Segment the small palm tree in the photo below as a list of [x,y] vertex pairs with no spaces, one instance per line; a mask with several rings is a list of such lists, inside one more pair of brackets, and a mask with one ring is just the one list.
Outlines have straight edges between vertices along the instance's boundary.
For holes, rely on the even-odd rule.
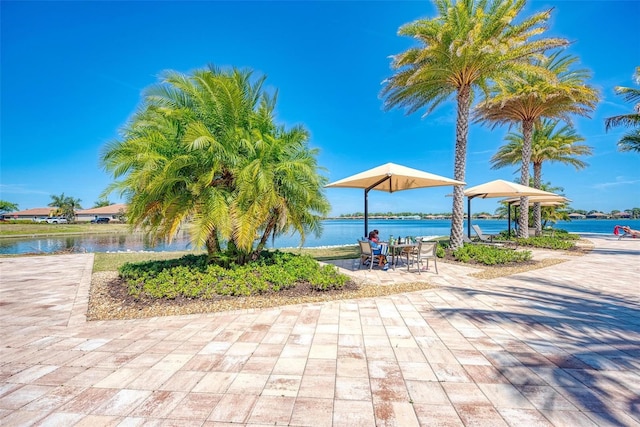
[[51,201],[47,206],[55,208],[53,214],[65,217],[69,222],[74,222],[76,215],[76,210],[82,209],[81,200],[70,196],[65,196],[63,192],[60,196],[51,195]]
[[[634,108],[635,112],[633,113],[610,117],[605,120],[606,131],[613,127],[617,127],[622,126],[635,128],[620,139],[618,143],[618,147],[620,151],[633,151],[640,152],[640,89],[618,86],[614,88],[617,95],[623,95],[626,102],[635,102]],[[637,84],[640,84],[640,66],[635,69],[634,79]]]
[[[187,75],[171,71],[163,74],[163,81],[145,92],[143,108],[123,130],[123,138],[108,144],[102,157],[103,166],[119,180],[112,184],[105,193],[118,190],[128,198],[127,220],[135,227],[140,227],[157,239],[172,239],[181,228],[187,227],[194,247],[206,247],[210,259],[220,255],[221,245],[226,242],[228,254],[239,264],[257,256],[269,237],[294,229],[304,237],[306,231],[319,231],[320,218],[328,213],[329,205],[321,190],[327,180],[317,174],[316,152],[308,148],[308,132],[299,126],[289,131],[275,124],[276,95],[271,96],[262,89],[264,78],[252,78],[252,72],[235,69],[227,70],[210,67]],[[256,237],[261,242],[255,247]]]
[[[475,89],[486,89],[488,82],[524,72],[544,72],[530,63],[529,58],[552,48],[567,45],[566,39],[541,37],[546,28],[546,21],[550,18],[551,10],[535,14],[520,21],[515,22],[525,5],[525,0],[434,0],[439,15],[432,19],[420,19],[400,27],[399,35],[413,37],[419,45],[395,56],[391,66],[397,73],[387,80],[381,94],[385,99],[385,108],[401,107],[412,113],[425,107],[427,115],[448,99],[455,98],[457,107],[454,173],[454,180],[465,181],[469,114]],[[454,187],[453,196],[451,234],[451,248],[461,248],[463,240],[464,198],[462,187]]]
[[[547,57],[532,60],[532,65],[546,69],[547,75],[533,74],[528,71],[512,78],[496,82],[491,89],[491,95],[478,104],[474,113],[477,120],[492,123],[494,127],[505,124],[510,125],[517,124],[521,126],[523,139],[520,182],[529,183],[529,167],[531,160],[534,123],[543,118],[560,119],[570,123],[570,114],[586,116],[594,109],[599,99],[598,92],[586,83],[590,76],[590,72],[584,69],[576,70],[570,68],[578,59],[568,55],[562,57],[558,51]],[[528,215],[520,215],[518,237],[528,238]],[[521,210],[528,211],[528,197],[522,197],[520,204]]]
[[[577,170],[587,167],[587,163],[577,158],[577,156],[592,155],[592,147],[578,143],[585,140],[569,125],[565,125],[556,131],[556,127],[560,122],[546,119],[535,123],[532,138],[532,150],[531,159],[534,175],[533,186],[541,189],[542,181],[542,165],[546,162],[556,162],[573,166]],[[504,138],[509,142],[500,147],[498,151],[491,159],[492,169],[497,169],[513,165],[522,165],[522,149],[524,145],[524,136],[520,133],[510,133]],[[539,203],[534,203],[534,221],[536,232],[540,233],[542,228],[541,215],[541,207]]]

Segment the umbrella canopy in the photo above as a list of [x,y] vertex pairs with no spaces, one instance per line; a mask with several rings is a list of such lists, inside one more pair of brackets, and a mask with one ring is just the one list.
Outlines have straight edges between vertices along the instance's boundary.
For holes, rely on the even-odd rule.
[[[564,204],[570,202],[571,200],[563,196],[557,195],[552,196],[529,196],[529,202],[534,203],[539,203],[543,206],[555,206]],[[518,206],[520,203],[520,197],[512,197],[499,201],[502,203],[506,203],[510,205]]]
[[465,182],[459,181],[408,167],[392,163],[388,163],[328,184],[324,187],[331,188],[359,188],[364,189],[364,225],[365,237],[367,236],[368,228],[368,191],[374,190],[392,193],[398,191],[430,187],[456,185],[465,185]]
[[[464,191],[464,195],[468,197],[468,217],[467,226],[469,239],[471,236],[471,199],[476,197],[485,198],[508,197],[539,196],[552,197],[561,197],[553,193],[544,191],[505,180],[494,180],[480,185],[469,188]],[[509,236],[511,223],[510,216],[510,208],[508,211]]]
[[537,196],[558,196],[554,193],[548,192],[519,184],[503,180],[496,180],[490,182],[466,189],[463,194],[470,198],[480,197],[483,198],[508,197]]

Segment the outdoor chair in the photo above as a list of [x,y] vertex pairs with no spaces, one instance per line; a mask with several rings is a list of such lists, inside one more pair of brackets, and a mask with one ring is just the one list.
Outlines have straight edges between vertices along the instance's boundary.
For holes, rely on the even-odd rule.
[[426,262],[425,270],[428,270],[429,266],[429,260],[433,258],[436,274],[438,274],[437,263],[437,256],[436,254],[438,242],[429,242],[420,240],[418,246],[415,251],[411,255],[411,263],[415,262],[417,266],[419,275],[421,274],[421,270],[425,260]]
[[360,256],[360,260],[358,269],[369,261],[369,270],[372,270],[373,266],[378,263],[386,257],[382,254],[373,254],[373,250],[371,244],[368,240],[359,240]]
[[515,250],[517,247],[517,241],[501,240],[495,239],[495,235],[484,235],[481,229],[478,225],[474,224],[472,226],[477,236],[481,243],[485,244],[506,247],[511,247]]

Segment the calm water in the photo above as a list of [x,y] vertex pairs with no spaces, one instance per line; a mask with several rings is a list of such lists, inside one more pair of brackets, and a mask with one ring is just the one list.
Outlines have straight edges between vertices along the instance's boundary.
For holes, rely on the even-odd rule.
[[[164,243],[155,246],[142,235],[115,234],[113,235],[52,236],[23,239],[0,239],[0,254],[47,253],[66,250],[80,252],[156,251],[179,251],[192,249],[186,234],[182,234],[169,245]],[[369,230],[378,229],[383,240],[387,240],[391,236],[449,236],[450,220],[369,220]],[[308,247],[335,246],[354,244],[364,232],[363,220],[328,220],[323,222],[324,230],[321,237],[308,236],[303,246]],[[574,233],[612,235],[615,225],[628,225],[635,229],[640,229],[640,220],[586,220],[559,222],[554,226]],[[486,234],[497,233],[507,228],[507,220],[474,220],[473,223],[479,225]],[[299,235],[280,237],[269,243],[270,248],[296,247],[300,245]]]

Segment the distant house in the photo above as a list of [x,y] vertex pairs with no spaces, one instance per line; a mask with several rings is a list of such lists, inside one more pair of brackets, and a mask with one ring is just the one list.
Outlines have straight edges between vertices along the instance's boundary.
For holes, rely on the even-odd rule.
[[569,218],[574,219],[585,219],[586,217],[585,215],[578,213],[574,213],[576,212],[568,214]]
[[47,218],[53,215],[55,209],[50,207],[45,207],[43,208],[35,208],[3,214],[2,218],[6,220],[16,219],[17,220],[35,220],[40,219]]
[[586,215],[586,218],[595,219],[604,219],[609,217],[605,214],[600,212],[595,212]]
[[101,218],[109,218],[111,222],[116,221],[120,221],[123,217],[126,212],[127,206],[126,204],[113,204],[108,206],[96,208],[80,210],[76,213],[76,222],[88,222],[94,219]]
[[614,214],[613,213],[613,217],[618,218],[630,218],[631,216],[631,214],[627,212],[618,212]]

